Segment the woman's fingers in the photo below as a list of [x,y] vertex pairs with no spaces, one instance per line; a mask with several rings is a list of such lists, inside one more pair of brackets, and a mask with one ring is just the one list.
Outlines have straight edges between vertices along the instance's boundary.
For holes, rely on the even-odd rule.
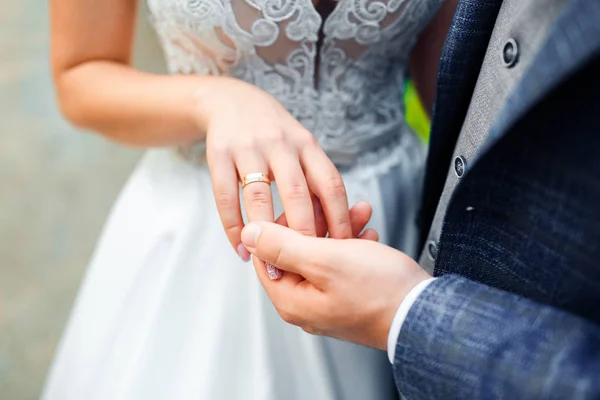
[[372,208],[370,204],[365,201],[359,201],[351,208],[350,213],[350,218],[352,230],[352,237],[358,237],[365,228],[369,221],[372,215]]
[[315,226],[317,237],[324,237],[327,235],[328,231],[327,223],[325,215],[320,201],[315,195],[311,196],[313,206],[313,210],[315,221]]
[[[378,241],[378,236],[377,232],[371,229],[368,229],[363,232],[371,217],[372,213],[372,208],[370,204],[364,201],[359,201],[350,209],[349,213],[352,227],[353,237]],[[313,207],[317,237],[325,237],[327,233],[327,223],[322,208],[318,199],[313,196]],[[276,223],[283,226],[288,227],[286,214],[284,213],[277,218]]]
[[344,184],[341,176],[331,161],[319,146],[315,144],[311,144],[303,147],[301,155],[301,161],[304,172],[312,192],[316,194],[320,201],[326,217],[328,227],[329,235],[333,238],[343,239],[352,237],[352,228],[349,213],[348,201]]
[[[245,145],[236,145],[228,151],[220,152],[214,150],[208,153],[215,197],[222,222],[229,240],[243,260],[249,259],[248,251],[240,245],[243,222],[240,210],[238,182],[250,174],[261,174],[277,183],[278,188],[285,212],[285,223],[291,228],[305,235],[312,236],[323,236],[327,234],[334,238],[353,238],[363,229],[370,214],[370,210],[359,210],[359,218],[351,221],[344,184],[338,171],[316,142],[310,145],[299,145],[298,137],[290,136],[293,140],[283,137],[278,140],[260,141],[254,142],[259,145],[249,151]],[[273,202],[270,185],[266,182],[257,181],[246,185],[243,189],[244,208],[249,221],[274,221]],[[304,139],[308,133],[303,131]]]
[[[249,222],[262,221],[274,222],[274,210],[270,182],[271,178],[268,173],[269,169],[266,162],[260,153],[256,152],[255,153],[242,155],[237,158],[237,165],[242,183],[242,189],[247,218]],[[275,280],[279,279],[283,276],[283,272],[271,264],[265,263],[265,269],[270,279]]]
[[[245,209],[247,217],[249,222],[262,221],[273,222],[274,218],[273,203],[270,183],[258,181],[248,184],[242,189]],[[269,170],[268,165],[260,153],[246,153],[235,158],[236,166],[242,183],[246,177],[251,174],[263,174],[267,179],[271,179],[268,172]]]
[[[313,206],[313,210],[316,232],[316,237],[325,237],[327,233],[327,225],[325,217],[319,200],[315,196],[311,196]],[[283,226],[288,227],[287,218],[285,212],[276,219],[275,223]]]
[[372,207],[367,201],[360,201],[354,205],[350,211],[350,216],[352,227],[353,237],[357,237],[360,239],[375,241],[379,240],[378,232],[373,229],[365,229],[372,215]]
[[241,242],[241,231],[244,226],[240,208],[239,193],[238,174],[230,157],[225,154],[213,154],[209,160],[209,166],[212,179],[213,190],[216,203],[220,218],[229,241],[240,257],[245,261],[250,260],[250,255]]
[[377,242],[379,238],[378,234],[375,230],[371,229],[366,229],[359,237],[359,239],[361,239],[373,241]]
[[278,190],[285,212],[288,226],[293,229],[307,236],[316,236],[315,218],[311,196],[304,174],[296,153],[281,146],[270,151],[268,155],[271,169],[275,178]]
[[[267,163],[259,152],[240,154],[236,159],[236,164],[243,188],[242,189],[246,214],[249,222],[262,221],[266,221],[273,222],[274,216],[273,203],[270,182],[261,181],[245,182],[247,178],[262,178],[271,179],[268,173],[269,169]],[[271,279],[278,279],[282,277],[282,272],[272,265],[265,265],[266,269]]]

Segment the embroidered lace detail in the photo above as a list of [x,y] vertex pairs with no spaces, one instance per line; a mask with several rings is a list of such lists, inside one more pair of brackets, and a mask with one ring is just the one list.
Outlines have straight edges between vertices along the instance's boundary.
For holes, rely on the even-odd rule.
[[[336,165],[348,165],[378,162],[379,156],[365,157],[366,153],[378,154],[384,148],[393,148],[404,142],[393,139],[414,134],[405,126],[402,95],[409,54],[421,30],[432,17],[443,0],[340,0],[324,22],[310,0],[148,0],[156,30],[162,42],[170,73],[224,75],[236,77],[259,87],[274,95],[317,139]],[[324,38],[318,59],[316,43],[322,25]],[[201,145],[187,152],[201,152]],[[321,64],[316,68],[317,58]]]

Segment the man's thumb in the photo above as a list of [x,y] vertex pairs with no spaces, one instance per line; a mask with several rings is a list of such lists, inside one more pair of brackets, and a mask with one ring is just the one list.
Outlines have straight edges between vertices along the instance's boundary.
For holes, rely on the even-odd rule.
[[306,265],[315,243],[310,242],[318,239],[305,236],[291,229],[274,223],[266,222],[253,222],[246,225],[242,231],[241,236],[242,242],[249,252],[261,260],[269,263],[281,269],[302,275],[303,265]]
[[256,248],[259,237],[261,235],[263,228],[260,223],[248,223],[243,229],[241,234],[241,238],[242,242],[246,247],[249,251]]

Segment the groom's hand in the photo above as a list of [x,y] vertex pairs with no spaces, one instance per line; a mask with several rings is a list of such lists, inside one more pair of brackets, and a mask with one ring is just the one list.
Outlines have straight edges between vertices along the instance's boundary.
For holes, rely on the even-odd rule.
[[[280,225],[263,222],[247,224],[242,233],[242,241],[252,254],[257,273],[271,300],[284,320],[300,327],[310,333],[334,337],[385,350],[387,346],[387,338],[391,323],[398,307],[408,292],[418,283],[431,277],[414,261],[399,251],[370,240],[352,239],[343,240],[308,237]],[[286,271],[281,279],[272,281],[265,270],[263,260]]]

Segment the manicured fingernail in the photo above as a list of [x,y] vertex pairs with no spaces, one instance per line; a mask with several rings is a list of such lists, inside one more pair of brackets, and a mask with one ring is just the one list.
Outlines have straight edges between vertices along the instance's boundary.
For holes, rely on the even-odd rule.
[[268,263],[265,263],[268,275],[270,280],[276,280],[280,279],[283,275],[283,272],[279,269],[271,264],[267,262]]
[[254,248],[256,245],[259,236],[262,230],[262,228],[259,224],[249,223],[244,228],[241,235],[242,241],[246,247]]
[[237,245],[237,252],[239,256],[243,261],[248,262],[250,259],[250,254],[243,244],[241,243]]

